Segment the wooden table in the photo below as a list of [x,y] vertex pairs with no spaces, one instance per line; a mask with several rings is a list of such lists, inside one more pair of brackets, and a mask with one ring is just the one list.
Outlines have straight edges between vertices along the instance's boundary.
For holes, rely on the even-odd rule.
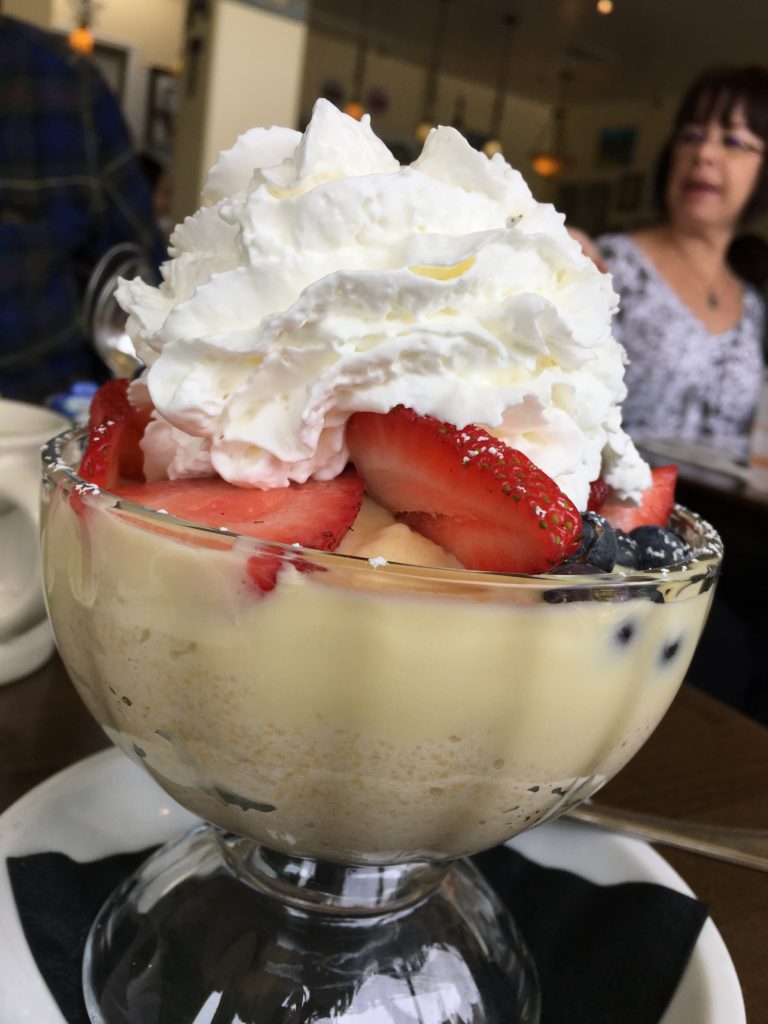
[[[689,686],[684,686],[665,719],[635,759],[602,792],[603,801],[642,811],[707,822],[768,829],[768,729],[717,702]],[[109,744],[79,700],[57,656],[44,668],[26,679],[0,689],[0,810],[57,770]],[[665,848],[658,849],[708,906],[732,956],[743,988],[749,1024],[768,1024],[768,970],[765,965],[768,942],[768,874]]]

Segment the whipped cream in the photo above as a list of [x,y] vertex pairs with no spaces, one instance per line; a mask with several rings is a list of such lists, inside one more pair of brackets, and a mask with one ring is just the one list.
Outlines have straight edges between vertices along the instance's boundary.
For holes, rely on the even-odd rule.
[[498,155],[488,160],[451,127],[432,129],[416,162],[402,167],[372,131],[367,115],[358,123],[321,99],[304,134],[280,128],[250,130],[220,156],[203,189],[204,206],[175,229],[159,287],[123,280],[116,295],[129,315],[127,328],[147,369],[134,389],[147,388],[156,412],[143,441],[148,478],[217,474],[238,485],[268,488],[336,476],[346,464],[345,423],[354,411],[386,412],[399,403],[457,426],[480,423],[542,468],[583,511],[590,481],[601,475],[624,497],[636,499],[650,481],[650,471],[621,427],[625,354],[609,328],[618,300],[607,275],[601,274],[566,231],[562,214],[534,200],[522,177]]

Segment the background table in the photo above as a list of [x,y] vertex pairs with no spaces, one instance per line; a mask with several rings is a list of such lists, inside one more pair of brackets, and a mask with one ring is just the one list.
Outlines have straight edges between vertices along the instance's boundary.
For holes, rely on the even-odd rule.
[[[665,719],[633,761],[601,793],[600,800],[632,809],[698,821],[768,829],[768,729],[689,686],[684,686]],[[0,688],[0,811],[52,773],[108,745],[107,739],[80,702],[57,656],[29,678]],[[658,846],[659,852],[685,879],[699,898],[706,902],[732,956],[743,989],[749,1024],[768,1024],[768,972],[765,963],[768,940],[768,874],[734,866],[700,856]]]

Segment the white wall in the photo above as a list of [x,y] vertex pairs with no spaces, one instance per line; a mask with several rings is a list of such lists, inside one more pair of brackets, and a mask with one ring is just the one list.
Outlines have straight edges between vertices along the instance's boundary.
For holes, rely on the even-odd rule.
[[217,0],[208,19],[192,26],[190,32],[201,39],[200,61],[194,90],[187,88],[190,67],[186,66],[181,79],[174,168],[173,218],[177,221],[194,211],[199,204],[199,194],[208,169],[216,160],[220,151],[231,147],[239,135],[254,126],[284,125],[294,127],[299,121],[300,89],[305,56],[307,29],[306,22],[274,14],[237,0]]
[[219,0],[216,10],[211,59],[212,65],[208,103],[207,129],[203,142],[203,162],[206,168],[214,162],[220,150],[231,147],[238,135],[251,127],[278,125],[296,127],[299,119],[300,87],[305,57],[307,27],[305,22],[275,14],[236,0]]
[[[92,32],[97,41],[127,50],[127,68],[123,110],[135,143],[143,146],[146,115],[148,69],[155,66],[170,69],[178,68],[182,54],[182,30],[185,13],[185,0],[106,0],[96,4]],[[76,23],[71,0],[5,0],[3,8],[7,14],[68,34]]]
[[2,12],[11,17],[26,21],[44,28],[50,27],[51,23],[53,0],[5,0],[2,4]]
[[[182,30],[185,13],[185,0],[103,0],[95,5],[94,23],[92,29],[96,38],[129,46],[136,50],[140,62],[144,67],[159,66],[169,68],[177,66],[181,58]],[[70,30],[74,23],[73,6],[70,0],[48,0],[52,5],[52,27]],[[33,0],[15,0],[23,6]]]

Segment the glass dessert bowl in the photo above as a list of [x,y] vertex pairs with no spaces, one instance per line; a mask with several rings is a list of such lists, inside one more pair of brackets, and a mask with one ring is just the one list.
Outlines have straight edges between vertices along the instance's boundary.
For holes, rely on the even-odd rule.
[[[75,431],[53,440],[43,452],[43,553],[48,608],[62,658],[83,700],[112,740],[179,802],[208,823],[155,855],[115,893],[91,929],[84,973],[86,1001],[93,1022],[314,1021],[532,1022],[540,1019],[535,969],[498,898],[465,858],[555,816],[593,794],[629,760],[661,719],[683,679],[705,621],[721,559],[720,540],[707,524],[678,507],[672,521],[695,555],[686,566],[643,573],[523,576],[407,566],[274,544],[180,521],[97,489],[76,475],[86,434]],[[254,561],[275,571],[274,587],[264,592],[251,582]]]

